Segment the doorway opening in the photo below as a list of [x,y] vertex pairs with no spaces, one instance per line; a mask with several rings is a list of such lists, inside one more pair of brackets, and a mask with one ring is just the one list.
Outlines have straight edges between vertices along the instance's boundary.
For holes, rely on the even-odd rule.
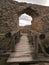
[[19,26],[22,32],[26,32],[28,28],[29,29],[30,29],[32,24],[31,21],[32,23],[32,17],[28,15],[25,13],[23,14],[19,17]]
[[19,17],[19,26],[24,26],[31,25],[32,17],[28,15],[25,13],[23,14]]

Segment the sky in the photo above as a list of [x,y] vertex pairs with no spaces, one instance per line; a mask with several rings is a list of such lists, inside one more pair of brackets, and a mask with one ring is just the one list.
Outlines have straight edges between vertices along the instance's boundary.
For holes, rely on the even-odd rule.
[[16,1],[21,2],[25,2],[29,3],[36,4],[47,6],[49,6],[49,0],[13,0]]
[[31,25],[32,17],[24,13],[25,14],[22,14],[19,18],[19,26],[22,26]]
[[[49,8],[49,0],[15,0],[13,1],[24,2],[35,4],[46,6],[48,6]],[[32,18],[28,17],[29,16],[25,14],[20,17],[19,18],[19,26],[31,25],[31,21],[30,23],[31,19]]]

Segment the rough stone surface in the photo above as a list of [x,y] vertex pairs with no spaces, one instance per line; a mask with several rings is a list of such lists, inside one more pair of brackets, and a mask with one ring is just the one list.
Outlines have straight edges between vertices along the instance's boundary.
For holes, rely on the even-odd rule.
[[[33,19],[35,20],[32,22],[33,24],[32,24],[32,29],[37,30],[37,31],[41,31],[39,29],[39,27],[41,28],[42,31],[43,28],[42,28],[42,26],[40,27],[41,24],[41,22],[39,21],[39,18],[40,20],[42,19],[40,19],[43,15],[48,15],[49,14],[49,7],[41,6],[40,5],[31,4],[29,3],[27,4],[27,3],[22,3],[22,2],[21,3],[18,3],[19,2],[13,1],[13,0],[0,0],[0,33],[4,33],[4,32],[13,31],[13,30],[17,30],[17,28],[20,28],[18,27],[19,16],[24,13],[27,13],[28,15],[31,15]],[[46,16],[49,17],[49,16]],[[44,26],[44,23],[43,23]],[[45,17],[45,16],[44,16]],[[44,18],[45,19],[45,18]],[[43,20],[42,21],[43,21]],[[46,24],[47,25],[47,24]],[[37,28],[36,28],[37,27]]]
[[[2,40],[6,42],[6,38],[5,40],[2,39],[1,41],[2,35],[1,37],[2,32],[3,34],[9,32],[13,31],[17,31],[19,28],[19,23],[18,25],[19,21],[19,16],[21,16],[21,14],[25,13],[31,16],[33,19],[31,27],[31,29],[39,32],[43,32],[44,30],[44,32],[49,31],[49,7],[38,5],[27,3],[22,3],[21,1],[21,3],[11,0],[0,0],[0,43]],[[49,40],[49,37],[47,33],[48,39]],[[8,40],[9,40],[9,39],[8,38]],[[8,44],[8,43],[7,42],[7,44]],[[49,41],[48,41],[48,42],[49,42]]]
[[[19,16],[21,16],[21,14],[25,13],[29,15],[33,18],[32,24],[30,28],[33,30],[40,32],[44,32],[49,31],[49,7],[38,5],[27,3],[22,3],[21,1],[21,3],[11,0],[0,0],[0,35],[3,33],[5,33],[13,31],[17,31],[19,28]],[[0,37],[1,39],[1,35]]]

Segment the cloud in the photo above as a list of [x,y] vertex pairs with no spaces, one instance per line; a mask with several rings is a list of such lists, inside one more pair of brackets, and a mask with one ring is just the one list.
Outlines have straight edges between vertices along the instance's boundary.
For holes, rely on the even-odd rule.
[[25,14],[23,14],[19,17],[19,21],[20,20],[32,21],[32,17],[24,13]]
[[22,14],[19,18],[19,26],[22,26],[31,25],[32,17],[24,13],[25,14]]
[[31,21],[21,20],[19,20],[19,26],[22,26],[31,25]]

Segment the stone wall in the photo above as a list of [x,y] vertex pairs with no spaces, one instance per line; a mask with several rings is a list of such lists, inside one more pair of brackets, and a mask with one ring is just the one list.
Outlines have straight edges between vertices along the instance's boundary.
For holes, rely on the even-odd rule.
[[[38,32],[43,32],[47,30],[47,22],[46,23],[43,23],[43,20],[42,19],[43,19],[43,16],[45,20],[45,17],[44,16],[46,16],[49,17],[48,15],[49,14],[49,7],[46,7],[46,6],[40,6],[40,5],[31,4],[29,3],[28,5],[27,3],[19,3],[20,5],[19,5],[18,14],[20,16],[21,14],[25,13],[29,15],[33,18],[32,25],[31,28],[32,30],[38,31]],[[48,20],[49,21],[49,20]],[[48,24],[49,25],[49,24]],[[49,26],[48,27],[49,27]]]
[[12,4],[14,3],[10,0],[11,1],[7,0],[3,0],[5,1],[1,0],[0,5],[0,33],[2,33],[10,31],[17,30],[17,25],[18,27],[17,23],[18,25],[18,17],[16,11],[16,9],[14,7],[16,6]]
[[[7,33],[7,32],[16,31],[19,29],[19,17],[21,14],[25,13],[29,15],[33,18],[31,29],[39,32],[43,32],[43,31],[46,32],[46,31],[49,31],[49,15],[48,14],[49,14],[49,7],[41,6],[40,5],[30,4],[30,3],[18,3],[19,2],[13,1],[13,0],[0,0],[0,35],[1,35],[2,33]],[[2,37],[2,36],[0,36],[0,47],[2,44],[4,44],[4,48],[7,48],[6,44],[8,45],[9,44],[12,42],[12,39],[8,38],[8,37]],[[46,39],[48,38],[48,42],[49,42],[49,33],[47,33],[47,36]],[[47,41],[47,40],[44,40]],[[9,41],[9,40],[11,40]],[[5,43],[7,43],[5,44]],[[2,43],[1,42],[2,42]],[[3,43],[4,42],[4,43]],[[44,43],[45,43],[45,42]],[[12,44],[13,45],[13,44]],[[49,44],[48,45],[49,45]],[[9,46],[10,46],[10,45]]]
[[[0,0],[0,33],[2,33],[10,31],[14,31],[18,29],[19,29],[19,24],[18,26],[19,20],[19,16],[24,13],[28,13],[26,14],[31,15],[34,20],[32,22],[32,30],[41,31],[45,30],[43,29],[45,28],[46,30],[46,27],[45,27],[43,28],[44,25],[47,25],[47,23],[43,24],[45,23],[42,22],[42,25],[40,21],[44,21],[41,19],[42,17],[49,14],[49,7],[45,7],[45,6],[38,5],[27,3],[21,3],[23,2],[19,3],[18,2],[11,0]],[[49,17],[49,16],[48,15],[48,17]],[[48,18],[48,20],[49,20],[49,19]]]

